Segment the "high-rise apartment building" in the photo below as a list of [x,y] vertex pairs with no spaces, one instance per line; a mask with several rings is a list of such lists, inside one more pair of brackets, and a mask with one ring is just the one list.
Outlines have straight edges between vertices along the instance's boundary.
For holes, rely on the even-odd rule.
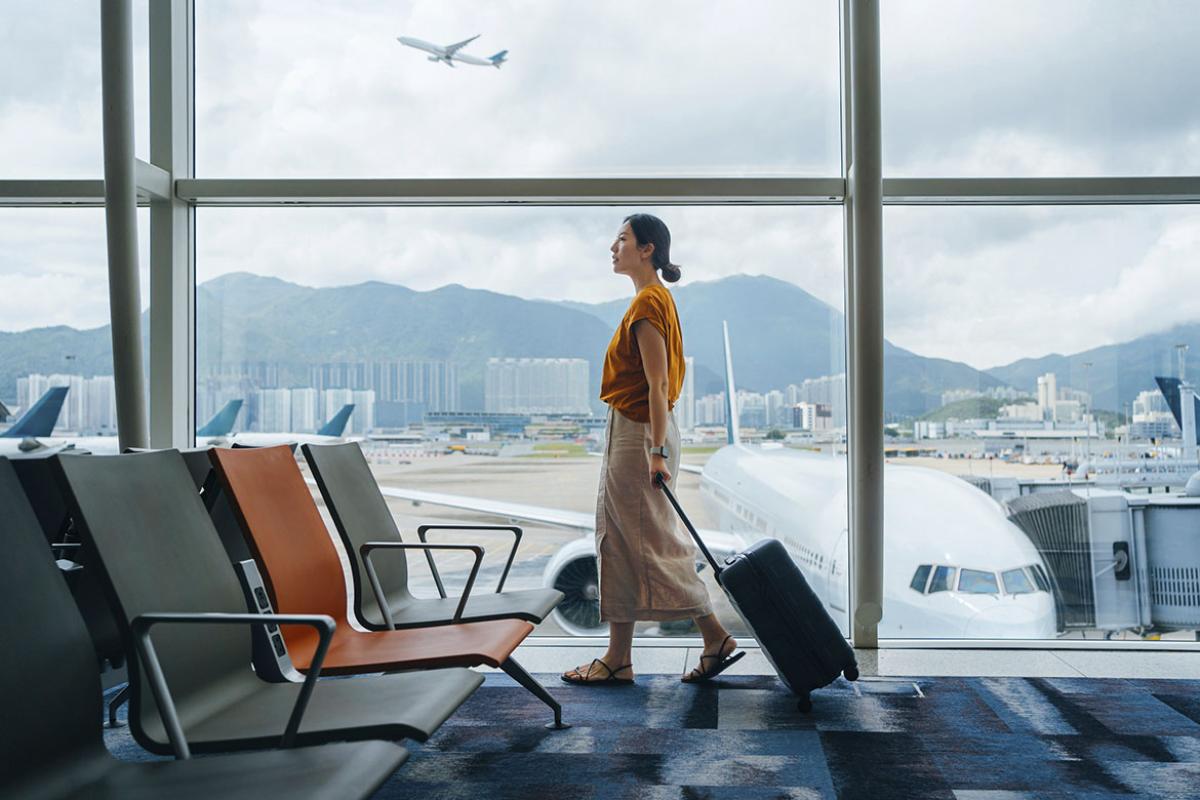
[[586,414],[590,413],[589,362],[583,359],[551,358],[492,358],[487,361],[485,387],[485,411],[496,413],[553,414]]

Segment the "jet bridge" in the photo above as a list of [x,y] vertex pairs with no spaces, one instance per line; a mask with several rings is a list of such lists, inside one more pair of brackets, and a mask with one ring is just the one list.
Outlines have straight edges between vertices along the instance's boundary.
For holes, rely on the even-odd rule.
[[1169,495],[1138,495],[1112,490],[1082,487],[1013,497],[1005,503],[1010,519],[1028,535],[1047,564],[1057,601],[1059,630],[1200,629],[1200,497]]

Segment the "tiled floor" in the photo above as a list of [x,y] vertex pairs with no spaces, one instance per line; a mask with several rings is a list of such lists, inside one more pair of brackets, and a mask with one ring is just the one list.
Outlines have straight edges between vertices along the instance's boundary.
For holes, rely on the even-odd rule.
[[[895,649],[858,652],[860,671],[865,676],[929,676],[1145,678],[1200,679],[1200,652],[1170,652],[1067,650]],[[516,658],[532,673],[556,673],[603,654],[603,646],[555,645],[526,644],[517,651]],[[697,663],[699,648],[655,645],[634,648],[634,669],[639,674],[681,674]],[[730,675],[772,674],[773,670],[760,649],[750,647],[746,657],[728,669]]]

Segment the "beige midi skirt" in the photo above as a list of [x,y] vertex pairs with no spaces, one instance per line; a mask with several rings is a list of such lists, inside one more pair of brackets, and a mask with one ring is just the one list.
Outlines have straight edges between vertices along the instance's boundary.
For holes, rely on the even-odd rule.
[[[633,421],[610,407],[596,513],[596,545],[599,574],[600,619],[609,622],[661,621],[701,616],[713,612],[708,592],[696,571],[697,550],[662,491],[651,484],[649,474],[650,424]],[[679,466],[680,436],[673,414],[668,414],[666,445],[670,454],[667,467],[673,476],[668,485],[674,490]]]

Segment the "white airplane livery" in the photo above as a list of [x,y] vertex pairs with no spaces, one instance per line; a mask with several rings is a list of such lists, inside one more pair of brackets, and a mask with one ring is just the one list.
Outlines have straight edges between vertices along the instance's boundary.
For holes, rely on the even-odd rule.
[[240,432],[231,434],[218,444],[227,445],[240,445],[250,447],[266,447],[284,444],[333,444],[351,441],[361,441],[363,437],[345,437],[344,432],[356,404],[345,404],[334,416],[314,433],[288,432]]
[[[884,610],[879,633],[883,638],[1055,638],[1057,630],[1056,610],[1048,572],[1036,547],[988,495],[955,476],[924,468],[888,464],[885,468]],[[847,461],[844,457],[796,451],[777,444],[748,445],[741,442],[734,412],[727,410],[727,445],[711,456],[703,468],[684,464],[681,470],[700,474],[700,495],[720,530],[699,532],[718,559],[744,548],[747,542],[769,537],[780,540],[844,632],[849,630],[848,597]],[[564,545],[549,561],[543,580],[568,596],[555,612],[557,622],[572,635],[593,635],[604,632],[598,618],[594,539],[589,535]],[[494,515],[501,518],[594,532],[592,514],[386,487],[385,495]],[[726,329],[726,398],[736,398]]]
[[478,34],[468,39],[449,45],[441,46],[413,37],[400,36],[396,39],[403,45],[429,53],[427,60],[434,62],[440,62],[454,68],[455,62],[478,66],[488,66],[499,68],[507,59],[507,49],[486,58],[482,58],[461,52],[464,47],[481,36]]

